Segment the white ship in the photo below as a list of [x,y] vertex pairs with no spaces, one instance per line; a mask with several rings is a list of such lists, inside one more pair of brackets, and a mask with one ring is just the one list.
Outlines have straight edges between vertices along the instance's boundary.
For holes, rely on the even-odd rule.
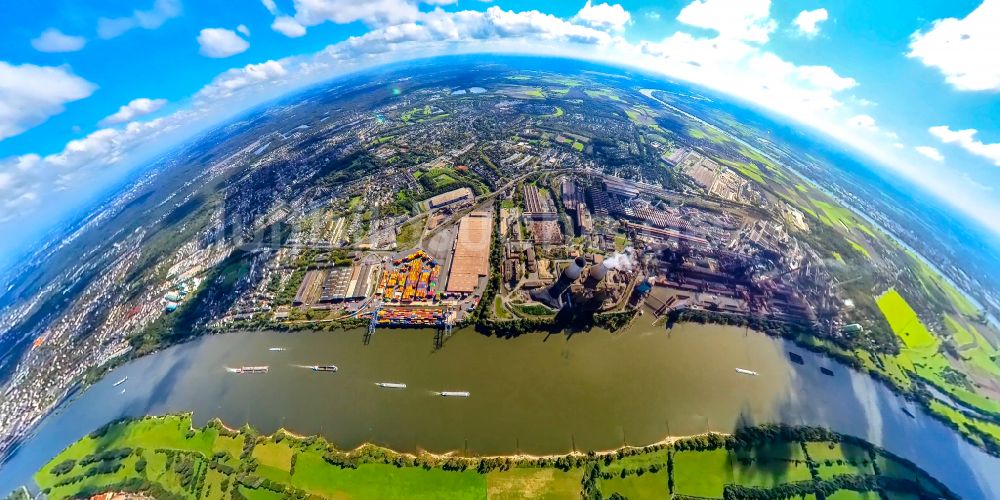
[[735,368],[736,372],[741,374],[753,376],[758,376],[759,374],[755,371],[745,369],[741,368]]
[[471,392],[463,391],[442,391],[437,394],[444,397],[469,397]]
[[268,373],[269,367],[267,366],[242,366],[244,367],[226,369],[233,373],[249,374],[258,373]]
[[275,352],[280,351],[286,351],[287,349],[283,347],[273,347],[269,348],[269,351]]
[[116,387],[122,384],[128,380],[128,376],[127,375],[113,384],[113,387]]
[[404,389],[408,386],[404,383],[395,383],[383,382],[379,382],[375,384],[375,385],[381,388]]

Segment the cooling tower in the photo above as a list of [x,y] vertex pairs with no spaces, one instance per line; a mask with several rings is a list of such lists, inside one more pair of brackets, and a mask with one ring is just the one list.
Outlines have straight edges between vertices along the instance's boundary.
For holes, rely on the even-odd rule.
[[540,289],[530,293],[533,299],[544,303],[550,306],[559,309],[562,305],[561,296],[569,287],[574,282],[580,278],[585,261],[582,257],[577,257],[570,265],[565,268],[558,279],[549,287],[545,289]]

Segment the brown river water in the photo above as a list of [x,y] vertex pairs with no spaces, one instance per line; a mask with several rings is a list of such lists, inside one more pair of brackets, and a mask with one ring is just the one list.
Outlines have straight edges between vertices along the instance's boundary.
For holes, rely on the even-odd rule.
[[[467,454],[547,454],[616,448],[623,445],[646,445],[666,438],[709,431],[729,432],[741,425],[766,422],[819,425],[867,439],[913,461],[966,498],[1000,498],[1000,462],[966,443],[955,433],[869,377],[776,338],[734,327],[686,324],[667,330],[644,316],[618,335],[598,330],[569,336],[533,334],[514,339],[489,338],[470,330],[458,331],[435,351],[432,331],[381,330],[364,346],[361,332],[273,333],[233,333],[207,337],[136,360],[108,374],[105,379],[68,402],[41,424],[36,432],[0,469],[0,491],[30,481],[30,475],[62,448],[107,421],[120,416],[193,411],[199,424],[215,416],[234,427],[248,422],[265,433],[282,427],[299,434],[319,434],[345,449],[368,441],[399,450],[455,451]],[[226,369],[247,365],[269,365],[267,374],[235,374]],[[338,365],[337,373],[311,371],[305,365]],[[468,391],[470,397],[441,397],[437,391]],[[382,389],[376,382],[406,383],[406,389]],[[789,351],[802,355],[804,364],[790,362]],[[757,376],[738,373],[736,367],[757,372]],[[127,375],[129,380],[115,388],[111,384]],[[833,377],[820,372],[820,367],[832,368]]]

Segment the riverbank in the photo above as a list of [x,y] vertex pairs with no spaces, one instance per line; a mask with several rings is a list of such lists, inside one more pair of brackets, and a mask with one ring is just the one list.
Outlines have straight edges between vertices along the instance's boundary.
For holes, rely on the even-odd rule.
[[[266,332],[212,335],[147,356],[119,368],[46,419],[16,455],[1,466],[0,489],[13,489],[74,441],[108,421],[121,417],[194,411],[201,426],[209,415],[237,425],[248,423],[270,434],[283,427],[304,435],[320,434],[342,449],[352,449],[368,441],[395,450],[492,456],[519,454],[546,456],[573,450],[610,450],[626,444],[649,444],[670,436],[723,432],[760,422],[816,425],[863,438],[918,464],[964,498],[996,498],[1000,485],[993,472],[1000,462],[973,447],[951,430],[873,380],[784,341],[731,326],[680,324],[669,331],[635,320],[626,334],[612,334],[602,331],[571,335],[528,335],[500,340],[465,330],[454,334],[441,349],[434,349],[435,331],[386,331],[363,344],[363,330],[347,334]],[[267,375],[241,375],[226,372],[225,366],[271,365]],[[333,363],[341,368],[336,374],[317,373],[300,366]],[[407,390],[383,390],[375,384],[382,381],[406,382]],[[435,395],[442,390],[469,391],[471,398],[445,398]],[[802,353],[803,364],[789,362],[789,351]],[[741,375],[734,367],[756,371],[758,376]],[[128,375],[128,383],[114,388],[113,382]],[[820,373],[823,367],[833,369],[834,375]]]
[[[749,324],[749,319],[705,311],[675,311],[667,317],[668,324],[717,324],[738,326],[788,340],[804,349],[827,356],[851,368],[870,376],[896,394],[921,406],[924,410],[958,434],[969,443],[996,457],[1000,457],[1000,425],[954,410],[936,400],[920,383],[916,383],[908,376],[905,383],[870,363],[866,364],[857,354],[816,338],[803,327],[774,322]],[[501,321],[479,317],[474,329],[481,335],[508,339],[538,333],[551,333],[561,331],[556,318],[544,318]],[[635,317],[635,311],[596,315],[588,324],[589,328],[604,328],[613,331],[626,331]],[[330,323],[322,325],[322,331],[354,331],[349,329],[354,323]],[[297,326],[286,331],[313,330]]]
[[[996,457],[1000,457],[1000,416],[977,408],[980,413],[978,417],[949,408],[931,394],[924,384],[934,387],[928,379],[905,371],[906,382],[893,376],[873,363],[865,363],[856,353],[813,336],[805,327],[784,322],[761,320],[705,310],[675,310],[667,315],[667,328],[674,324],[685,323],[715,324],[745,327],[771,336],[785,339],[806,350],[827,356],[868,376],[883,384],[897,395],[921,405],[927,413],[933,416],[962,436],[969,443]],[[868,352],[869,359],[880,359]]]
[[482,498],[509,493],[522,498],[626,495],[630,498],[677,496],[720,497],[751,494],[756,498],[775,498],[791,493],[876,492],[958,498],[954,493],[909,462],[861,440],[819,428],[770,425],[742,428],[730,434],[709,433],[695,436],[671,437],[647,446],[543,456],[517,454],[494,456],[457,456],[457,451],[444,454],[398,452],[366,443],[352,450],[339,450],[320,436],[300,436],[284,430],[263,436],[247,425],[236,431],[216,419],[199,428],[194,426],[191,413],[124,420],[107,424],[64,450],[34,476],[39,488],[50,497],[89,495],[106,491],[148,492],[159,498],[270,498],[274,495],[297,498],[308,496],[392,497],[404,494],[410,498],[430,497]]

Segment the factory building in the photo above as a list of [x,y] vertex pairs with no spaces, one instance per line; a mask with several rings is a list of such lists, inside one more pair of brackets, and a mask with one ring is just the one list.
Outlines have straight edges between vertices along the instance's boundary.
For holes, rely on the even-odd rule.
[[489,275],[489,258],[492,230],[492,214],[488,212],[473,212],[461,219],[458,233],[453,250],[453,257],[447,283],[446,291],[450,293],[472,293],[478,286],[480,279]]
[[319,270],[310,270],[306,272],[293,300],[292,305],[296,306],[309,305],[315,302],[322,280],[323,272]]
[[430,198],[429,203],[430,208],[435,209],[458,204],[464,202],[474,200],[474,195],[470,188],[466,187],[462,187]]
[[326,303],[356,300],[364,299],[368,294],[369,286],[372,280],[373,271],[378,271],[368,264],[362,264],[349,267],[337,267],[330,270],[323,284],[319,302]]

